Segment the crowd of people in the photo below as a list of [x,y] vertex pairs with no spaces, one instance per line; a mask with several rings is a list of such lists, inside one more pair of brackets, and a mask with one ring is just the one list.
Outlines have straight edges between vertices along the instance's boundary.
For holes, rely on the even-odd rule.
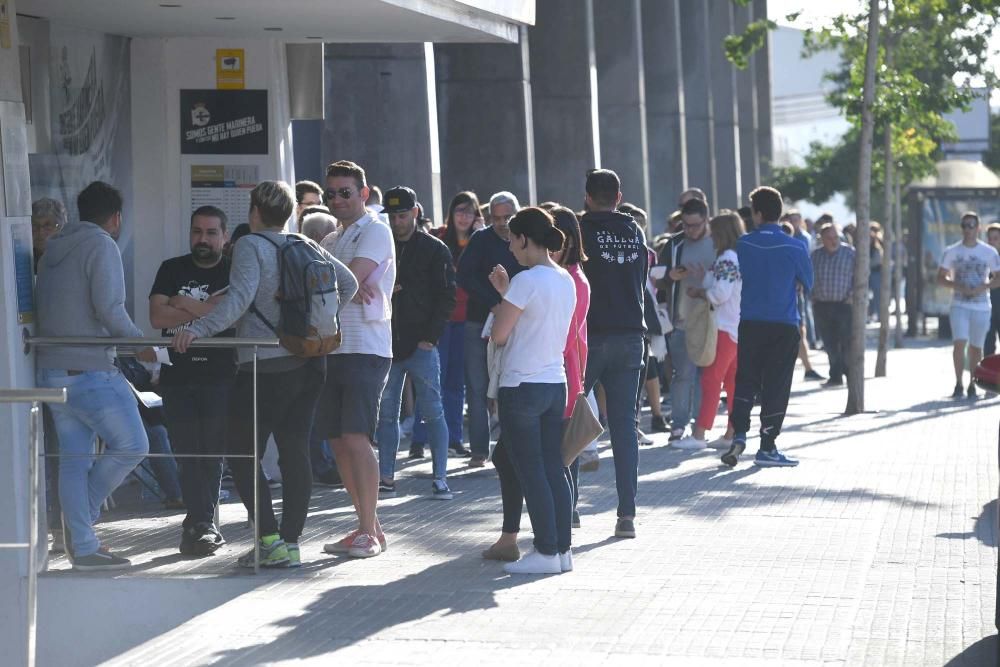
[[[387,550],[387,537],[378,516],[378,499],[393,497],[402,421],[412,420],[408,459],[432,458],[429,499],[453,500],[447,474],[449,454],[479,469],[492,462],[498,476],[503,513],[500,537],[482,553],[515,575],[572,571],[572,529],[579,526],[580,472],[600,465],[592,446],[567,466],[562,454],[563,431],[582,394],[590,397],[610,438],[617,493],[615,538],[635,538],[640,445],[651,441],[639,428],[644,395],[652,413],[650,425],[679,450],[718,449],[724,466],[735,467],[746,450],[753,406],[760,405],[760,439],[754,465],[791,468],[799,462],[777,449],[797,359],[805,361],[805,379],[824,379],[810,367],[805,342],[814,332],[830,359],[829,387],[846,378],[855,251],[832,220],[818,220],[811,234],[797,211],[786,211],[779,191],[761,186],[749,194],[749,207],[712,213],[704,193],[695,187],[682,193],[665,234],[649,239],[646,211],[624,201],[616,172],[598,168],[585,174],[582,212],[551,201],[524,208],[512,192],[495,192],[484,205],[473,191],[455,194],[440,228],[425,217],[415,190],[401,185],[381,193],[353,161],[330,163],[323,183],[264,181],[251,190],[248,221],[231,230],[224,211],[205,205],[190,215],[190,253],[163,261],[149,292],[149,322],[172,340],[169,350],[139,349],[136,359],[119,358],[114,347],[42,346],[36,357],[38,386],[68,388],[68,402],[51,406],[48,445],[62,453],[48,493],[58,499],[56,529],[76,570],[127,569],[130,561],[103,546],[93,528],[104,502],[151,449],[150,421],[136,395],[137,371],[162,398],[165,431],[179,466],[176,506],[185,508],[179,551],[194,558],[211,555],[226,542],[214,520],[226,468],[249,515],[257,514],[261,566],[298,567],[313,484],[344,486],[356,513],[356,527],[322,547],[328,553],[367,559]],[[49,199],[34,205],[39,335],[142,337],[126,310],[123,267],[116,241],[122,225],[122,195],[113,186],[95,181],[77,197],[80,222],[66,224],[65,206]],[[956,289],[956,307],[977,313],[953,318],[953,330],[967,341],[984,339],[990,318],[980,316],[1000,266],[992,247],[985,275],[973,259],[986,256],[970,213],[961,223],[971,242],[948,249],[940,280]],[[280,520],[273,509],[270,481],[252,451],[272,439],[277,450],[282,500]],[[201,338],[279,339],[281,346],[251,350],[198,346]],[[534,551],[522,556],[517,542],[525,503],[534,537]],[[254,549],[238,557],[238,566],[253,567]],[[723,391],[726,418],[715,434]],[[104,444],[104,455],[93,456],[95,436]]]

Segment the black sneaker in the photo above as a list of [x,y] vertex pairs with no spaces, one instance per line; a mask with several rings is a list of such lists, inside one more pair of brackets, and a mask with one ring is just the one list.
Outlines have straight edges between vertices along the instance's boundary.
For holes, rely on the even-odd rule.
[[974,383],[970,383],[967,390],[967,397],[971,399],[975,399],[978,397],[976,387]]
[[572,512],[572,516],[571,527],[574,528],[581,528],[581,516],[578,510],[574,509]]
[[272,490],[280,489],[282,485],[281,481],[265,476],[267,486]]
[[182,536],[179,548],[180,554],[199,557],[209,556],[219,549],[225,542],[220,533],[213,527],[203,526],[197,526],[190,528],[185,528],[182,532]]
[[615,538],[635,538],[636,536],[635,528],[633,519],[618,518],[614,534]]
[[843,380],[840,378],[832,378],[832,377],[825,382],[823,382],[821,386],[825,388],[839,387],[843,385]]
[[964,386],[960,383],[955,386],[952,396],[952,398],[962,398],[964,394]]
[[825,379],[822,375],[818,374],[815,370],[811,369],[804,372],[804,379],[812,381],[821,381]]
[[396,487],[395,482],[387,482],[380,480],[379,485],[379,498],[392,498],[396,496]]
[[741,454],[746,450],[746,442],[742,440],[734,440],[730,448],[721,458],[722,463],[731,468],[735,467]]
[[314,484],[319,486],[340,487],[345,486],[337,468],[332,468],[324,473],[314,476]]
[[655,433],[664,433],[669,431],[669,428],[665,421],[664,416],[658,416],[654,415],[651,419],[651,431]]
[[462,443],[451,443],[449,447],[449,456],[461,458],[467,458],[471,457],[471,452],[467,449],[466,449]]
[[425,458],[424,445],[422,444],[411,444],[408,457],[409,460],[417,460]]
[[72,569],[80,571],[110,571],[127,569],[131,567],[131,562],[127,559],[116,555],[107,551],[99,551],[95,553],[83,557],[77,556],[73,558]]

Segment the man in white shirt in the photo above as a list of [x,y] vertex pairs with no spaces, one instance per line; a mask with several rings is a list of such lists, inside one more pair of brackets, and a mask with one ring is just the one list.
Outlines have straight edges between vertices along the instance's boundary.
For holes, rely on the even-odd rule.
[[[996,249],[978,239],[980,224],[979,216],[973,212],[966,212],[961,219],[962,241],[947,247],[943,253],[938,273],[938,283],[954,291],[953,301],[950,313],[953,344],[953,358],[956,382],[952,397],[960,399],[963,395],[963,376],[968,346],[968,362],[970,370],[976,368],[982,357],[982,345],[990,326],[991,312],[990,289],[1000,287],[1000,255]],[[970,377],[967,393],[968,398],[976,398],[976,388]]]
[[391,229],[377,220],[365,205],[370,193],[364,170],[352,161],[338,161],[327,167],[325,196],[331,213],[340,223],[339,231],[324,241],[324,247],[351,269],[359,283],[358,295],[340,313],[343,343],[328,359],[328,375],[317,413],[315,437],[328,438],[332,444],[339,471],[357,511],[360,527],[341,540],[325,545],[326,553],[346,553],[353,557],[377,557],[385,548],[385,538],[376,514],[379,478],[378,463],[371,447],[378,422],[379,406],[392,361],[391,300],[395,277],[395,249]]

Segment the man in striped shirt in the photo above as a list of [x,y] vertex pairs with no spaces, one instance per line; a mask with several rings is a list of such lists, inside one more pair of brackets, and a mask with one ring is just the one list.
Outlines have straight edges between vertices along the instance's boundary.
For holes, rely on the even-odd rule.
[[855,250],[842,241],[834,222],[825,222],[819,228],[821,246],[812,252],[812,260],[814,271],[814,284],[812,294],[814,315],[817,329],[828,356],[830,365],[829,378],[822,386],[827,387],[841,386],[847,373],[847,358],[850,342],[852,314],[851,295],[853,286]]

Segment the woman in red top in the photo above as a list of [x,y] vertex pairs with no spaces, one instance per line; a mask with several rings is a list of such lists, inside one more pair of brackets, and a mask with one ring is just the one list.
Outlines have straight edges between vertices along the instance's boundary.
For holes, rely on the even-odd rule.
[[[464,328],[468,295],[461,287],[457,287],[456,302],[451,318],[438,342],[441,373],[441,387],[443,408],[449,435],[449,448],[452,453],[464,457],[471,456],[463,444],[463,416],[465,392],[464,377]],[[456,268],[460,257],[474,231],[474,225],[479,212],[479,203],[476,193],[465,191],[456,194],[450,203],[445,225],[432,231],[442,239],[451,252]],[[423,458],[426,439],[426,429],[418,412],[415,416],[410,459]]]

